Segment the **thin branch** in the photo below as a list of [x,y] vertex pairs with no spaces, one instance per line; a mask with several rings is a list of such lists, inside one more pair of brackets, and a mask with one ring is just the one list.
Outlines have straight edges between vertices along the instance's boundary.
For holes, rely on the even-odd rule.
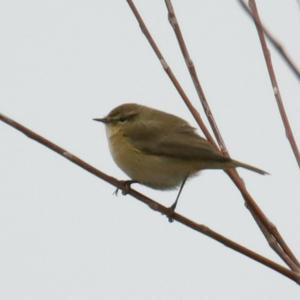
[[[185,60],[186,65],[192,79],[200,101],[202,103],[204,110],[212,128],[220,147],[223,151],[222,152],[229,158],[229,153],[219,130],[208,103],[198,77],[195,67],[193,63],[181,31],[171,0],[165,0],[166,5],[168,12],[168,18],[171,25],[174,31],[183,56]],[[298,270],[294,263],[285,253],[277,242],[273,235],[268,231],[266,227],[260,219],[261,218],[265,219],[266,217],[260,212],[257,206],[258,213],[248,203],[246,206],[249,210],[265,237],[271,247],[293,270]],[[227,172],[230,177],[235,175]],[[235,182],[238,178],[231,177]],[[239,175],[235,173],[236,177]]]
[[259,227],[263,233],[271,248],[277,253],[281,253],[281,257],[291,269],[292,270],[299,273],[299,267],[297,263],[297,258],[293,256],[293,253],[289,253],[289,249],[284,240],[282,239],[281,243],[279,244],[276,239],[275,237],[276,235],[278,237],[276,238],[281,238],[280,234],[275,230],[277,230],[275,226],[273,224],[275,235],[271,234],[270,233],[262,223],[260,219],[256,215],[252,213],[252,215],[254,218]]
[[[209,121],[221,149],[223,149],[223,153],[227,156],[229,156],[229,153],[227,149],[225,144],[209,106],[202,87],[201,86],[197,73],[189,53],[180,28],[171,0],[165,0],[166,5],[168,12],[168,18],[171,25],[174,31],[183,56],[192,79],[199,98],[202,104],[203,104],[204,110]],[[248,202],[246,206],[250,211],[255,220],[263,233],[272,249],[290,266],[292,270],[299,270],[299,266],[297,266],[297,260],[291,252],[282,238],[279,234],[277,230],[275,230],[280,241],[280,244],[276,242],[276,238],[268,230],[264,224],[265,219],[270,225],[271,223],[255,203],[253,198],[252,206]],[[239,178],[234,176],[239,176],[237,172],[226,172],[238,185],[238,189],[240,186],[239,181],[235,181]],[[288,255],[284,252],[290,253]],[[289,256],[291,254],[291,259]],[[271,227],[275,227],[274,225]]]
[[164,70],[167,74],[179,93],[188,108],[201,129],[202,131],[209,141],[211,143],[217,147],[217,145],[205,125],[199,113],[194,107],[175,76],[173,72],[167,63],[157,45],[146,26],[133,2],[129,0],[127,0],[128,3],[140,26],[141,30],[146,37],[151,46],[160,62]]
[[[294,255],[290,255],[291,251],[287,246],[282,237],[275,226],[269,221],[264,213],[263,213],[247,190],[245,185],[243,181],[235,170],[228,170],[227,173],[241,193],[244,198],[246,205],[249,209],[252,215],[256,215],[255,220],[259,219],[261,224],[262,224],[267,231],[268,231],[268,235],[265,236],[269,244],[278,254],[290,267],[293,270],[299,272],[299,265],[297,260]],[[179,85],[178,81],[163,57],[145,24],[142,18],[134,4],[132,0],[127,0],[130,7],[137,20],[142,31],[159,59],[164,61],[163,67],[166,72],[165,66],[167,66],[168,74],[175,87],[181,96],[182,96],[181,90],[183,89]],[[203,131],[207,139],[211,142],[213,142],[210,135],[205,134],[208,130]],[[200,115],[196,115],[200,118],[201,122],[200,124],[196,118],[196,120],[200,127],[204,125]],[[277,247],[273,247],[273,243],[274,239],[280,245]],[[185,103],[190,103],[190,101],[186,101],[184,98]],[[227,149],[224,144],[223,143],[223,148]],[[220,138],[217,140],[221,140]],[[262,231],[264,234],[266,233]]]
[[227,173],[230,177],[236,186],[240,191],[245,201],[245,205],[248,209],[264,235],[267,241],[270,246],[281,258],[290,268],[296,272],[300,272],[300,265],[297,259],[291,250],[288,246],[276,227],[267,217],[264,213],[256,203],[254,199],[247,190],[245,184],[241,178],[235,170],[228,170]]
[[269,74],[273,89],[274,95],[276,99],[278,107],[284,127],[285,128],[286,136],[290,144],[300,169],[300,153],[297,146],[287,115],[284,106],[281,96],[275,73],[272,64],[271,55],[268,49],[263,30],[262,25],[257,9],[255,0],[249,0],[249,5],[251,10],[256,27],[259,37],[262,49],[266,63]]
[[300,275],[261,255],[237,243],[214,231],[205,225],[199,224],[175,212],[170,216],[170,209],[164,206],[141,193],[133,189],[129,189],[124,182],[117,179],[102,172],[73,154],[47,139],[36,133],[12,119],[0,113],[0,120],[24,134],[31,139],[39,143],[72,162],[83,169],[121,190],[125,193],[130,195],[139,200],[150,207],[152,210],[157,211],[168,217],[172,217],[172,219],[221,243],[227,247],[244,255],[268,267],[292,280],[298,284],[300,284]]
[[170,0],[165,0],[165,3],[168,10],[168,18],[171,25],[176,35],[177,39],[179,45],[187,67],[194,84],[196,90],[200,101],[204,110],[211,127],[213,131],[219,146],[223,154],[228,157],[229,155],[224,141],[222,137],[218,127],[215,121],[211,110],[207,100],[203,89],[199,81],[196,69],[190,55],[186,45],[177,20],[173,6]]
[[[277,51],[287,64],[290,69],[299,80],[300,80],[300,70],[299,68],[292,59],[283,46],[265,26],[264,26],[261,21],[261,27],[266,36],[269,41]],[[248,16],[252,17],[254,21],[256,20],[256,16],[253,15],[251,11],[248,7],[243,0],[238,0],[239,3],[244,10],[248,15]]]

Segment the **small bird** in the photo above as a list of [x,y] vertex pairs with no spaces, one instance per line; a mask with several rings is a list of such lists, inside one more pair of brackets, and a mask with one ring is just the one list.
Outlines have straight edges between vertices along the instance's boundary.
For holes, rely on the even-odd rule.
[[255,172],[261,174],[269,174],[260,169],[239,161],[223,156],[218,149],[201,136],[183,119],[174,115],[149,107],[133,103],[127,103],[114,108],[106,117],[92,119],[104,123],[111,153],[113,158],[116,163],[132,180],[128,181],[129,187],[131,183],[136,182],[145,185],[154,189],[162,190],[173,189],[180,186],[175,202],[171,207],[174,212],[182,189],[188,177],[195,175],[200,171],[204,169],[228,169],[237,167],[241,167]]

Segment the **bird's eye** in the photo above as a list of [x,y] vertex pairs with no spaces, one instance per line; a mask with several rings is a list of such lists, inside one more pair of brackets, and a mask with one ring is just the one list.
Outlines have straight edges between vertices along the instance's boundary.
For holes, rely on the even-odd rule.
[[127,120],[128,119],[123,117],[118,120],[120,123],[125,123]]

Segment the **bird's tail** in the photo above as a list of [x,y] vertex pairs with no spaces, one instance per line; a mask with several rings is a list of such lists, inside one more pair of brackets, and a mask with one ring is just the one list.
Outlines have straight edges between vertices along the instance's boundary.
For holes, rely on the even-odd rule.
[[236,160],[232,160],[233,165],[236,167],[241,167],[249,170],[260,174],[263,175],[270,175],[269,173],[263,170],[258,168],[242,162]]

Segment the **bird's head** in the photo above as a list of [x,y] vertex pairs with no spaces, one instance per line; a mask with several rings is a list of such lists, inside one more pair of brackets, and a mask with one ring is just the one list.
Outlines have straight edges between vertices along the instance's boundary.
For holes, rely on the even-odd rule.
[[118,132],[118,131],[123,129],[123,130],[128,126],[134,124],[134,122],[138,121],[141,116],[141,114],[143,110],[143,106],[133,103],[127,103],[119,106],[113,109],[106,117],[100,118],[95,118],[92,120],[104,123],[106,127],[109,132]]

